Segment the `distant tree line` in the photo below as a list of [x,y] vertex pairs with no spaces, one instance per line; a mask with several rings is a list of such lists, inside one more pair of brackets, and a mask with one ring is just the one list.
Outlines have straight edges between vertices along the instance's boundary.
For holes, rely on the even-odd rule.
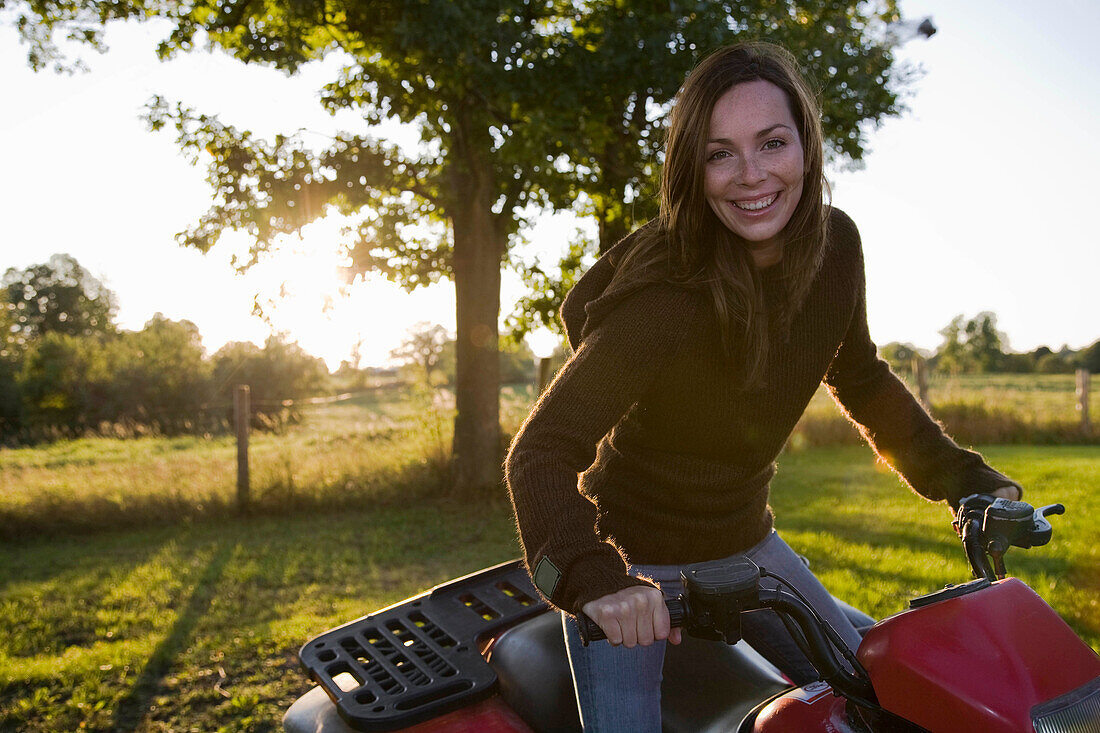
[[938,333],[945,339],[932,355],[921,353],[913,344],[892,342],[880,347],[880,353],[897,373],[911,373],[914,356],[926,359],[930,368],[938,372],[953,375],[968,373],[1036,373],[1049,374],[1072,373],[1077,369],[1086,369],[1094,373],[1100,372],[1100,340],[1077,352],[1064,345],[1057,352],[1044,345],[1032,351],[1019,353],[1006,351],[1007,337],[997,329],[997,316],[985,310],[969,320],[960,314]]
[[294,419],[294,413],[282,402],[316,394],[327,386],[328,373],[323,362],[275,335],[261,347],[251,343],[228,343],[211,356],[205,353],[198,328],[188,320],[174,321],[158,313],[139,331],[120,330],[115,322],[117,306],[114,294],[69,255],[58,254],[45,263],[23,269],[9,268],[0,280],[0,443],[7,444],[97,432],[131,434],[151,431],[169,433],[218,431],[229,421],[233,389],[239,383],[250,384],[255,423],[270,425]]
[[[0,445],[97,432],[124,435],[154,432],[167,434],[217,432],[230,424],[233,388],[241,383],[250,385],[255,425],[276,426],[299,417],[292,401],[340,390],[368,388],[384,370],[361,367],[356,356],[330,376],[323,362],[281,336],[271,336],[262,347],[248,342],[232,342],[207,356],[197,326],[186,320],[174,321],[158,313],[137,332],[117,328],[115,295],[69,255],[57,254],[46,263],[7,270],[0,281]],[[958,315],[940,332],[944,340],[934,354],[921,353],[912,344],[888,343],[879,350],[897,373],[910,373],[915,355],[926,359],[931,368],[942,373],[1072,373],[1077,367],[1100,373],[1100,340],[1079,351],[1042,347],[1026,353],[1005,352],[1006,338],[998,329],[995,314],[983,311],[970,320]],[[390,370],[395,381],[454,388],[456,380],[455,337],[439,324],[418,323],[390,357],[404,366]],[[534,356],[525,344],[506,341],[499,355],[500,378],[503,383],[530,383],[534,378]]]
[[[250,342],[231,342],[208,356],[196,324],[155,314],[139,332],[120,329],[116,323],[116,296],[69,254],[56,254],[45,263],[7,270],[0,281],[0,445],[95,433],[113,435],[202,433],[221,432],[231,423],[234,386],[249,384],[254,426],[276,427],[300,418],[300,410],[292,401],[338,391],[367,389],[389,375],[389,382],[455,386],[455,339],[443,326],[426,323],[417,324],[390,357],[401,366],[390,369],[360,366],[357,352],[331,376],[323,362],[281,336],[270,336],[262,347]],[[500,374],[505,384],[532,381],[534,357],[523,342],[500,351]]]

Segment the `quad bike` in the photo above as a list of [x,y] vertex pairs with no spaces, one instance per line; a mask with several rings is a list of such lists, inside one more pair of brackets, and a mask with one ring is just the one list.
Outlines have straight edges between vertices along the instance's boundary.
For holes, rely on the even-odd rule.
[[[855,733],[941,731],[1100,733],[1100,658],[1023,581],[1005,577],[1003,555],[1012,546],[1027,548],[1048,543],[1052,529],[1045,516],[1064,512],[1062,505],[1041,507],[977,494],[962,501],[954,521],[975,579],[911,600],[909,609],[878,622],[841,603],[864,637],[854,654],[789,584],[743,558],[688,565],[682,571],[685,594],[666,600],[674,623],[687,629],[683,644],[667,648],[662,691],[662,718],[664,731],[762,733],[834,731]],[[283,720],[288,733],[401,730],[422,733],[520,733],[580,730],[559,616],[540,601],[520,563],[512,561],[469,575],[320,635],[302,646],[299,660],[319,686],[295,702]],[[740,615],[770,608],[780,614],[821,676],[818,681],[798,688],[740,640]],[[578,619],[584,639],[601,639],[600,628],[583,616]],[[764,574],[777,580],[777,590],[762,590],[759,581]]]

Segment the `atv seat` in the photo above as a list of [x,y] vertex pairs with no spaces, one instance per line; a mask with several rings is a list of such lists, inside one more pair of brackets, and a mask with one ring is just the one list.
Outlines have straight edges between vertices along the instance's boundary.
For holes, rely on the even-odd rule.
[[[791,686],[776,670],[743,642],[734,647],[685,636],[682,645],[667,647],[662,694],[662,716],[666,733],[700,733],[733,730],[748,711],[760,701]],[[499,695],[537,733],[580,733],[580,722],[558,613],[548,611],[505,631],[494,644],[488,661],[499,679]],[[340,717],[325,692],[318,686],[296,701],[283,718],[286,733],[350,733],[354,730]]]
[[[733,647],[684,635],[682,644],[667,646],[662,693],[663,730],[667,733],[697,733],[733,730],[748,711],[762,700],[790,686],[777,670],[743,642]],[[562,636],[560,614],[547,612],[505,632],[494,644],[489,661],[498,674],[501,697],[538,733],[579,731],[580,727],[572,681]]]

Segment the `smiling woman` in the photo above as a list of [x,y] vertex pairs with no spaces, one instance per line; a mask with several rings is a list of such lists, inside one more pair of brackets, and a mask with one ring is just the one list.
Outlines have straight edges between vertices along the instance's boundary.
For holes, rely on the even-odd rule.
[[[821,382],[877,452],[923,497],[955,504],[974,491],[1018,499],[1021,488],[949,439],[880,358],[868,333],[862,243],[854,221],[825,201],[820,110],[791,53],[773,44],[745,43],[719,49],[695,67],[676,96],[668,131],[657,218],[609,250],[571,289],[561,311],[574,353],[538,401],[511,445],[505,468],[528,570],[539,593],[563,612],[564,633],[584,731],[660,731],[660,689],[665,643],[680,643],[659,588],[674,594],[682,565],[725,558],[781,569],[853,650],[861,636],[794,551],[776,533],[768,496],[778,457]],[[780,619],[769,611],[742,619],[742,637],[798,685],[820,677]],[[586,616],[603,630],[609,644],[584,645],[570,614]]]

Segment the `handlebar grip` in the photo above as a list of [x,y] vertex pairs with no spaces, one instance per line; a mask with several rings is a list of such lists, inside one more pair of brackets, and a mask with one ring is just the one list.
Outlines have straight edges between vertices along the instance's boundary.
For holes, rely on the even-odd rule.
[[[577,611],[576,618],[583,646],[588,646],[591,641],[605,640],[606,636],[602,628],[594,621],[582,612]],[[688,618],[688,612],[687,605],[682,596],[665,598],[665,604],[670,616],[670,626],[673,628],[686,626]]]

